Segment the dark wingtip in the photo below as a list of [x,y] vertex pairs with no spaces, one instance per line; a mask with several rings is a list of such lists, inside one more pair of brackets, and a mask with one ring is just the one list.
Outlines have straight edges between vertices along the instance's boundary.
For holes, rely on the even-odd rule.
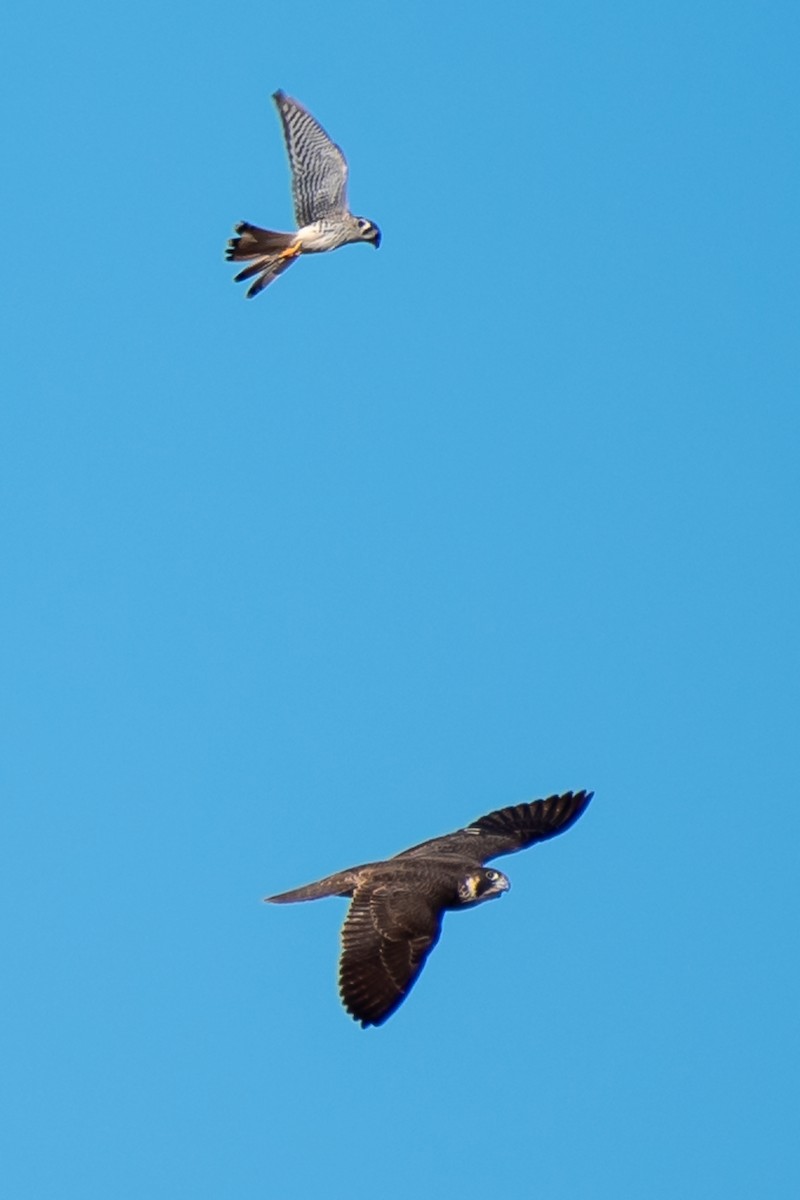
[[557,796],[550,798],[556,802],[560,799],[571,803],[572,815],[568,823],[571,823],[575,820],[584,812],[594,795],[593,791],[583,790],[565,793],[560,797]]
[[[568,814],[556,832],[561,832],[571,827],[584,813],[594,795],[593,791],[582,790],[576,792],[566,793],[561,799],[566,800],[569,806]],[[558,801],[558,797],[553,798]]]
[[346,1006],[346,1010],[353,1020],[357,1022],[362,1029],[372,1028],[376,1028],[384,1024],[396,1011],[402,1001],[406,996],[404,995],[386,1011],[384,1011],[374,1016],[363,1016],[356,1012]]

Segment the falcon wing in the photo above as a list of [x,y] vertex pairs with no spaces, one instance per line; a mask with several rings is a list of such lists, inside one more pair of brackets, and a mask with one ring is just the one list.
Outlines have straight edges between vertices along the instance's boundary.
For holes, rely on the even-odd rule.
[[342,932],[342,951],[339,974],[339,990],[345,1009],[364,1026],[382,1024],[400,1005],[417,979],[426,959],[440,936],[442,915],[425,897],[384,884],[367,883],[356,889]]
[[498,810],[478,819],[462,830],[425,842],[395,857],[434,857],[441,854],[462,856],[468,860],[484,863],[496,857],[517,851],[563,832],[579,818],[592,798],[593,793],[583,791],[576,793],[571,792]]
[[319,219],[342,215],[347,209],[347,162],[342,152],[305,108],[280,90],[272,95],[280,115],[292,173],[292,190],[297,226],[302,227]]

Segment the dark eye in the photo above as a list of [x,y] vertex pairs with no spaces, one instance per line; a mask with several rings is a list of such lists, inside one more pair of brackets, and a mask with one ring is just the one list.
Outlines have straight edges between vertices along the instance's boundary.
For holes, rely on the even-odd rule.
[[359,228],[362,232],[368,229],[370,225],[369,221],[364,219],[359,220]]
[[498,878],[498,872],[492,869],[488,869],[485,873],[486,880],[493,881]]

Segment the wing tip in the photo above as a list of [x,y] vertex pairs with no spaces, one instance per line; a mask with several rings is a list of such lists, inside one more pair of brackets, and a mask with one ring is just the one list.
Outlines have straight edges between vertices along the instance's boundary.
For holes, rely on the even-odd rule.
[[386,1023],[394,1014],[406,998],[407,992],[403,993],[386,1004],[367,997],[357,997],[347,995],[343,984],[340,981],[340,1000],[347,1014],[363,1029],[380,1026]]
[[549,797],[542,803],[559,806],[565,803],[568,811],[563,821],[558,827],[558,831],[564,830],[576,821],[585,811],[594,796],[594,791],[585,789],[577,791],[570,791]]

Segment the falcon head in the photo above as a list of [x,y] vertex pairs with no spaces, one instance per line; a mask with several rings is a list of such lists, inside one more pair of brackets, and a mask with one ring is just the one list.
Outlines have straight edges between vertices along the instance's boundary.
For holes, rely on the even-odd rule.
[[377,225],[370,221],[364,218],[357,218],[357,228],[360,239],[373,244],[376,249],[380,246],[381,238],[381,232]]
[[460,903],[464,905],[470,905],[494,898],[510,889],[510,883],[507,877],[501,872],[491,868],[480,868],[464,877],[458,884],[458,894]]

